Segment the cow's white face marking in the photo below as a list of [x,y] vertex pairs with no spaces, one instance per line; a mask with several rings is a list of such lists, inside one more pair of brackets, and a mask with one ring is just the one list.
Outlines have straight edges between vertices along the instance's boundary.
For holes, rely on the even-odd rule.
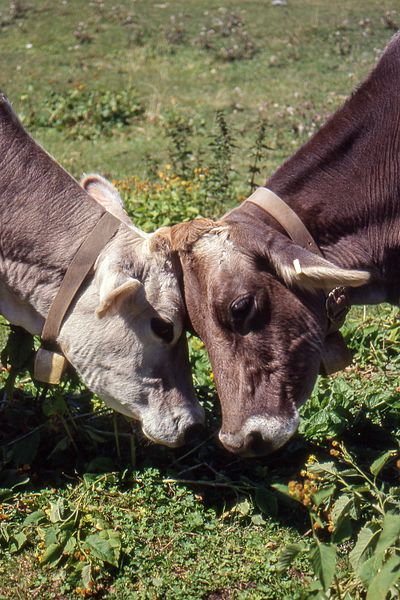
[[265,447],[271,452],[276,450],[283,446],[294,434],[298,428],[299,420],[299,415],[297,409],[293,406],[293,414],[281,418],[274,416],[259,415],[253,416],[247,419],[239,431],[232,433],[220,431],[219,436],[220,441],[227,449],[240,454],[242,448],[246,454],[247,450],[245,446],[247,437],[256,434],[260,435],[260,440]]

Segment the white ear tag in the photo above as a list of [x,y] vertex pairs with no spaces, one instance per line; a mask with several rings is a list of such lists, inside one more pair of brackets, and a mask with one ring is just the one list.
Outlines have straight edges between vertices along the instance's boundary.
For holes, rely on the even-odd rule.
[[34,364],[34,378],[41,382],[51,384],[59,384],[67,365],[67,359],[61,354],[40,348],[36,353]]

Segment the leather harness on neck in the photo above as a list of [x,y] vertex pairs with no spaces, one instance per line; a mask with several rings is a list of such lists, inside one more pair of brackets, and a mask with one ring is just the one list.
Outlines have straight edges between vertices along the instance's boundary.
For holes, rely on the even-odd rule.
[[[329,325],[321,353],[321,374],[326,376],[343,369],[351,363],[352,355],[339,331],[350,308],[345,287],[336,287],[326,296],[326,307]],[[310,233],[296,213],[278,196],[268,188],[260,187],[245,201],[254,204],[272,216],[283,228],[295,244],[322,257],[323,255]]]
[[72,260],[68,267],[58,291],[51,305],[43,327],[41,337],[43,346],[36,354],[34,368],[34,378],[45,383],[59,383],[67,364],[66,358],[54,350],[58,349],[57,339],[62,322],[69,307],[80,287],[92,268],[100,252],[110,240],[121,225],[121,221],[109,212],[104,212],[94,227],[84,240]]

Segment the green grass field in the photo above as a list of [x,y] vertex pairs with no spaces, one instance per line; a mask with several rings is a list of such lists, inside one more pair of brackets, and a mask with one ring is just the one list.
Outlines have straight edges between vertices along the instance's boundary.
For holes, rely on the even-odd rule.
[[[355,353],[354,366],[328,380],[320,380],[309,402],[303,408],[300,432],[284,449],[263,460],[240,460],[224,451],[217,443],[219,411],[210,368],[202,342],[192,337],[190,347],[195,386],[207,414],[207,434],[190,446],[175,451],[151,445],[122,417],[112,414],[76,380],[70,377],[59,389],[46,390],[31,382],[28,366],[33,341],[2,323],[0,333],[3,343],[0,454],[0,599],[32,598],[183,599],[225,600],[242,599],[283,599],[392,600],[399,597],[400,555],[399,435],[400,431],[400,346],[398,309],[385,307],[353,309],[343,331]],[[29,132],[76,177],[95,170],[115,181],[135,222],[147,230],[203,214],[218,216],[264,180],[322,124],[367,74],[400,24],[398,0],[288,0],[287,6],[272,6],[271,0],[218,2],[193,1],[0,0],[0,89],[6,92]]]

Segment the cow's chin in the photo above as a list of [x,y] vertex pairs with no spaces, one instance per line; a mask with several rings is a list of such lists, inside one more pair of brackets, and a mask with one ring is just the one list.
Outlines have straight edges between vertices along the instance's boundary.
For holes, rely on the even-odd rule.
[[133,421],[139,422],[144,436],[153,443],[172,448],[176,448],[181,446],[188,442],[195,431],[203,429],[205,418],[204,409],[199,405],[195,405],[189,409],[186,406],[184,410],[177,409],[171,414],[165,413],[161,419],[160,418],[157,411],[153,411],[148,408],[141,408],[139,412],[126,404],[121,404],[108,398],[106,403],[111,408],[117,411]]

